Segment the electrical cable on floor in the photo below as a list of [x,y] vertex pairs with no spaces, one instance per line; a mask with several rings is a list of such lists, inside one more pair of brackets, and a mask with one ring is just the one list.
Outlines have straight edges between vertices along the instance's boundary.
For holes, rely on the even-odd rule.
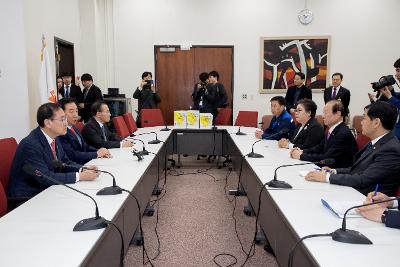
[[[222,267],[229,267],[233,266],[238,262],[237,258],[233,255],[228,253],[221,253],[214,256],[213,261],[217,266]],[[227,256],[231,257],[236,261],[228,265],[224,266],[223,266],[218,263],[217,264],[216,258],[222,256]]]
[[120,267],[123,267],[124,265],[124,250],[125,252],[124,245],[124,239],[122,233],[120,229],[116,224],[111,221],[106,220],[106,224],[107,224],[111,225],[115,227],[119,233],[121,239],[121,243],[120,260]]
[[288,262],[288,267],[292,267],[293,263],[294,253],[299,244],[304,240],[309,238],[320,237],[332,236],[333,233],[329,233],[327,234],[314,234],[302,237],[301,239],[297,241],[293,247],[291,249],[289,253]]

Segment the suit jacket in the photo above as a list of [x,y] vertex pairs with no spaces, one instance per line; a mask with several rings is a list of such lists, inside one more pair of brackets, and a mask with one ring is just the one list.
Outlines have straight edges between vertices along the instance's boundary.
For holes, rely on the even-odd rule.
[[390,196],[395,196],[400,183],[400,145],[398,139],[395,137],[393,132],[390,132],[378,140],[378,141],[369,152],[363,153],[366,149],[367,145],[356,154],[354,164],[349,168],[337,169],[337,174],[330,175],[330,183],[335,184],[350,186],[356,189],[366,195],[370,192],[374,191],[375,186],[379,184],[380,192]]
[[84,139],[89,145],[94,147],[98,149],[102,147],[108,148],[118,148],[120,147],[120,143],[122,140],[122,138],[118,137],[115,133],[111,133],[108,129],[106,125],[104,125],[105,134],[107,139],[107,141],[103,139],[103,134],[101,128],[99,124],[93,116],[92,118],[90,118],[88,122],[87,122],[82,130],[82,135]]
[[[82,103],[83,99],[83,95],[80,87],[73,84],[70,85],[70,90],[69,97],[75,99],[77,103]],[[63,96],[61,97],[65,97],[65,86],[67,85],[64,85],[59,91],[59,93]]]
[[307,149],[315,146],[319,144],[323,141],[324,137],[324,129],[320,123],[314,118],[310,118],[298,135],[297,134],[300,129],[301,125],[299,124],[291,136],[290,141],[290,142],[294,144],[294,147],[298,147],[301,149]]
[[153,93],[148,85],[144,85],[142,90],[139,90],[139,88],[137,88],[133,95],[133,98],[138,99],[138,111],[140,112],[141,109],[149,109],[156,108],[158,103],[162,100],[161,99],[158,93]]
[[[63,168],[60,170],[53,168],[52,163],[54,159],[49,143],[39,127],[33,129],[30,134],[21,141],[17,148],[10,172],[10,181],[8,187],[8,196],[13,197],[32,197],[54,184],[54,183],[42,177],[38,177],[27,174],[23,171],[23,167],[25,164],[29,164],[42,173],[51,177],[63,183],[75,183],[76,179],[76,168]],[[68,164],[73,164],[66,155],[61,145],[56,140],[56,149],[57,159]],[[61,173],[56,171],[62,171]]]
[[[385,225],[388,227],[395,228],[399,228],[400,230],[400,211],[392,210],[388,210],[386,214],[386,220]],[[400,209],[400,206],[399,207]]]
[[290,109],[295,108],[298,101],[304,98],[311,99],[312,99],[312,91],[304,85],[302,85],[300,93],[296,102],[295,103],[295,98],[294,100],[296,94],[297,86],[293,86],[289,87],[286,93],[285,99],[286,101],[286,109],[289,113],[290,111]]
[[264,132],[262,136],[262,139],[271,140],[279,140],[282,138],[287,138],[289,134],[290,133],[282,134],[276,134],[278,133],[284,129],[288,129],[289,132],[293,130],[294,126],[291,122],[292,120],[292,116],[285,110],[277,117],[275,116],[273,117],[269,126]]
[[[101,91],[100,88],[95,85],[92,85],[89,89],[87,88],[84,89],[82,95],[83,95],[82,100],[83,98],[84,107],[82,110],[82,117],[85,122],[86,122],[90,119],[91,115],[91,107],[94,102],[103,100],[103,96]],[[87,90],[88,92],[86,96],[86,94]]]
[[[347,111],[348,111],[348,109],[350,101],[350,97],[351,95],[349,90],[341,86],[340,87],[338,92],[337,90],[337,94],[335,98],[337,100],[341,99],[340,100],[343,104]],[[331,86],[324,90],[324,99],[325,103],[330,102],[328,101],[332,100],[332,93],[333,87]]]
[[67,133],[62,136],[57,137],[69,159],[79,164],[83,165],[92,159],[97,158],[97,150],[93,147],[90,146],[85,142],[83,137],[80,132],[76,127],[72,126],[79,137],[80,137],[82,144],[78,141],[77,136],[69,129],[67,129]]
[[349,128],[343,122],[337,125],[330,135],[329,139],[324,138],[322,142],[316,146],[309,149],[304,149],[303,153],[300,157],[301,160],[314,162],[329,158],[333,158],[335,162],[331,167],[341,168],[350,167],[353,161],[353,157],[357,151],[357,145],[356,141]]

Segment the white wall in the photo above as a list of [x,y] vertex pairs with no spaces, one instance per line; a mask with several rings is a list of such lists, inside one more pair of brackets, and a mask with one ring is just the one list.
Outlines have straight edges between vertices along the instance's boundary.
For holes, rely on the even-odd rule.
[[[114,8],[115,62],[116,84],[123,92],[130,96],[139,81],[141,73],[145,70],[154,70],[154,45],[191,43],[197,45],[234,45],[234,114],[241,110],[258,109],[260,116],[269,112],[269,100],[273,95],[268,94],[258,95],[259,83],[260,37],[331,35],[330,74],[337,71],[344,73],[343,86],[350,89],[352,95],[350,109],[352,114],[361,114],[364,105],[368,103],[367,92],[371,91],[369,83],[383,75],[393,73],[393,62],[400,57],[399,48],[400,36],[396,27],[400,4],[399,0],[334,0],[308,0],[308,8],[314,12],[315,19],[309,26],[302,26],[297,19],[297,12],[304,8],[304,1],[294,0],[254,0],[250,1],[232,0],[168,0],[151,0],[147,1],[131,0],[114,0]],[[321,92],[312,96],[319,106],[318,114],[322,113],[323,99]],[[244,93],[248,94],[247,100],[243,100],[239,97]],[[385,36],[388,41],[380,41]]]
[[25,50],[25,42],[23,16],[23,0],[2,0],[0,7],[0,33],[1,37],[0,48],[0,113],[1,115],[0,138],[14,137],[19,141],[24,137],[29,130],[29,105],[27,85],[27,68]]

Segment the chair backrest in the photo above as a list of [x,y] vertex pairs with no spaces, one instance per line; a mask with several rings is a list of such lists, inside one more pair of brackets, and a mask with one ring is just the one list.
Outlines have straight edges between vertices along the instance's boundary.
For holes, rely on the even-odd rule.
[[324,125],[323,116],[321,115],[316,115],[315,118],[324,128]]
[[262,130],[264,130],[269,127],[270,124],[273,117],[273,115],[264,115],[262,118],[262,122],[263,124],[261,126]]
[[123,138],[124,138],[130,135],[128,128],[125,122],[123,117],[121,116],[117,116],[113,118],[112,121],[116,130],[117,134],[118,135]]
[[258,116],[258,112],[256,111],[239,111],[239,112],[234,125],[237,126],[252,127],[256,128],[257,126]]
[[5,191],[2,184],[0,182],[0,217],[7,213],[7,199]]
[[79,121],[74,125],[79,131],[83,131],[82,130],[84,126],[84,123]]
[[217,116],[215,120],[215,125],[230,125],[230,122],[232,114],[232,109],[230,108],[220,108]]
[[141,127],[148,127],[161,126],[165,125],[164,120],[162,113],[160,109],[141,109],[140,113],[140,117]]
[[123,117],[126,124],[130,133],[134,133],[137,129],[137,125],[136,122],[133,117],[132,113],[126,113],[122,115],[124,116]]
[[369,141],[370,143],[370,138],[369,138],[361,133],[359,134],[357,134],[357,138],[356,139],[358,150],[361,150]]
[[15,139],[13,138],[3,138],[5,139],[0,139],[0,152],[1,150],[0,157],[0,181],[3,186],[3,187],[6,191],[8,184],[11,167],[17,147],[17,143]]
[[362,131],[361,122],[363,118],[363,116],[361,115],[357,115],[353,117],[353,128],[355,128],[357,133],[357,135],[362,134]]

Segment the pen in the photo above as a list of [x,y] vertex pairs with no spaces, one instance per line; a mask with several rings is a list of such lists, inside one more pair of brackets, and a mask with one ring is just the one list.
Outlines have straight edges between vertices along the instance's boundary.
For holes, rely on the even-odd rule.
[[[379,189],[379,184],[376,184],[374,192],[373,197],[375,197]],[[372,197],[372,202],[374,202],[373,198]]]
[[[325,172],[329,173],[333,172],[330,170],[326,170],[328,169],[324,170]],[[316,170],[320,171],[323,169],[319,168],[313,168]]]

